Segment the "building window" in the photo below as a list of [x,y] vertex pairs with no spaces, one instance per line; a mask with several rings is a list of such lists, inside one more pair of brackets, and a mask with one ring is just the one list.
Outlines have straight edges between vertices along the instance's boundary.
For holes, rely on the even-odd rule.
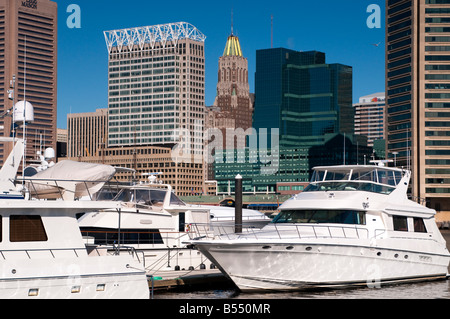
[[16,215],[12,215],[10,218],[10,242],[25,242],[46,241],[48,240],[41,217],[39,216]]
[[401,216],[393,216],[393,221],[394,231],[403,231],[407,232],[408,230],[407,217]]

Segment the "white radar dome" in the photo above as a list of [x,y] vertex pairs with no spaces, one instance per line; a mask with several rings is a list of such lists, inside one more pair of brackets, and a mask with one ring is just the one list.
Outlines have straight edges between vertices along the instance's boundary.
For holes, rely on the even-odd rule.
[[52,148],[47,148],[44,152],[44,158],[46,159],[50,159],[55,157],[55,150]]
[[20,101],[15,104],[14,111],[14,118],[16,123],[30,122],[34,121],[34,108],[32,104],[26,101]]

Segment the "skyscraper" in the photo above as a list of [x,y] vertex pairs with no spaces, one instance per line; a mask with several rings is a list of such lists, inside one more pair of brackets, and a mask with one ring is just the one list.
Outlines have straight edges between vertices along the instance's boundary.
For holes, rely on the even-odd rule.
[[[252,117],[253,107],[249,90],[248,75],[248,60],[243,55],[238,36],[231,34],[227,40],[223,54],[219,59],[218,81],[217,88],[217,93],[214,105],[220,108],[220,112],[217,113],[218,117],[224,119],[227,123],[221,123],[223,128],[237,129],[238,128],[245,130],[252,127]],[[226,142],[223,146],[226,147]]]
[[397,166],[411,167],[412,171],[411,191],[413,197],[419,199],[438,211],[450,211],[450,148],[450,26],[450,0],[386,0],[386,40],[387,44],[386,63],[387,137],[386,156],[392,160],[396,156]]
[[355,134],[369,137],[368,138],[368,146],[374,146],[374,141],[384,139],[385,123],[384,119],[385,107],[385,93],[381,92],[361,97],[358,103],[354,104],[355,112]]
[[[26,157],[36,159],[36,151],[39,150],[40,141],[44,142],[44,147],[53,147],[56,151],[57,91],[57,3],[47,0],[0,0],[0,85],[1,89],[0,100],[0,113],[13,108],[13,100],[9,99],[8,91],[15,89],[11,96],[17,102],[25,99],[34,106],[34,122],[27,125],[26,133],[27,147]],[[4,125],[3,136],[11,136],[12,120],[11,116],[0,119],[0,125]],[[4,147],[0,147],[0,164],[7,157],[11,148],[10,143],[5,143]],[[22,130],[16,130],[16,136],[23,137]]]
[[[255,99],[253,126],[257,131],[258,147],[250,145],[244,152],[216,152],[216,160],[214,166],[219,192],[226,190],[238,173],[242,175],[244,191],[266,192],[275,191],[278,183],[288,183],[299,187],[310,180],[311,168],[318,165],[362,164],[365,156],[369,155],[366,139],[359,136],[353,136],[354,128],[354,121],[352,101],[352,67],[340,64],[326,64],[324,53],[315,51],[307,52],[300,52],[283,48],[258,50],[256,54]],[[272,129],[279,129],[279,136],[273,133]],[[268,145],[266,149],[261,145]]]
[[283,48],[258,50],[256,54],[255,97],[255,105],[253,121],[253,127],[259,131],[264,128],[270,129],[279,127],[280,139],[280,147],[313,146],[323,144],[325,134],[332,133],[353,133],[354,127],[352,100],[352,67],[340,64],[326,64],[324,53],[315,51],[305,52],[300,52]]
[[104,32],[109,55],[108,147],[136,145],[148,145],[171,146],[180,142],[183,133],[190,140],[191,154],[202,155],[202,136],[204,121],[205,79],[205,61],[204,42],[206,38],[198,29],[189,23],[180,22],[167,24],[110,31]]

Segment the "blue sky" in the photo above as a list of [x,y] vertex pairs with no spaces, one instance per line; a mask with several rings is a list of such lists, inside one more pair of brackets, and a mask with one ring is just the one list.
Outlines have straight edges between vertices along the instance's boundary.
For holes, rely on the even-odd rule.
[[[228,36],[231,30],[231,9],[234,13],[234,33],[239,36],[244,55],[249,60],[249,74],[250,90],[254,93],[254,75],[256,59],[256,50],[270,48],[271,44],[271,27],[270,16],[274,15],[274,47],[283,47],[301,51],[318,50],[326,53],[328,63],[342,63],[353,67],[353,98],[355,102],[361,96],[384,91],[384,39],[385,35],[384,22],[384,0],[354,0],[288,1],[284,0],[272,1],[265,0],[257,1],[232,0],[224,1],[185,1],[173,0],[169,1],[117,0],[55,0],[58,5],[58,128],[66,128],[67,113],[93,112],[97,108],[106,108],[108,101],[107,63],[108,58],[103,31],[110,30],[183,21],[191,23],[207,36],[205,44],[206,62],[206,105],[212,105],[215,97],[217,81],[218,60],[222,53]],[[382,28],[368,28],[366,21],[370,14],[366,8],[371,4],[378,4],[381,8]],[[81,29],[69,28],[66,22],[71,13],[66,10],[70,4],[78,4],[81,10]],[[372,45],[381,42],[379,47]]]

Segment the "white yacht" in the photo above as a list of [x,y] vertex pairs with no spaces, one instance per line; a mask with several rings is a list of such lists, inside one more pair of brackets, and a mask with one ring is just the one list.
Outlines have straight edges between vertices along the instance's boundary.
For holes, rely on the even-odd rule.
[[121,247],[132,247],[140,252],[148,274],[152,274],[156,271],[190,269],[202,267],[211,267],[211,263],[199,251],[190,249],[182,242],[189,239],[190,224],[197,223],[207,224],[210,220],[209,210],[201,207],[191,207],[179,199],[172,191],[170,185],[158,184],[139,184],[131,186],[122,186],[119,192],[112,201],[120,206],[120,214],[111,214],[110,210],[86,213],[79,217],[78,223],[87,245],[98,247],[106,245],[115,245]]
[[280,212],[271,223],[260,230],[239,234],[222,234],[213,238],[192,239],[189,243],[193,245],[219,267],[242,291],[261,290],[289,290],[313,287],[339,287],[353,285],[375,287],[387,283],[437,279],[446,277],[450,258],[445,242],[435,222],[435,211],[408,200],[407,191],[411,172],[399,169],[386,167],[382,165],[316,167],[310,185],[301,193],[286,201],[280,208]]
[[[121,204],[120,217],[112,215],[107,211],[87,213],[79,218],[79,225],[87,244],[96,246],[109,245],[113,244],[132,247],[142,253],[147,273],[152,274],[157,271],[208,268],[214,268],[211,262],[197,250],[193,250],[182,242],[189,240],[192,224],[220,225],[222,229],[234,221],[234,208],[197,205],[189,205],[182,201],[172,190],[170,185],[158,182],[155,175],[151,175],[148,183],[143,183],[130,186],[122,186],[112,200]],[[243,215],[244,227],[256,227],[260,228],[269,223],[270,219],[263,214],[252,210],[244,210]],[[110,197],[108,194],[110,190],[115,190],[114,186],[104,188],[105,192],[98,193],[96,197],[98,201]]]
[[17,187],[14,182],[23,152],[23,140],[17,140],[16,145],[0,171],[0,248],[0,299],[18,298],[63,299],[69,298],[84,299],[102,298],[100,299],[149,298],[149,288],[143,265],[132,252],[119,255],[108,255],[102,250],[87,250],[81,235],[75,214],[103,209],[117,210],[120,206],[115,203],[62,200],[31,200],[30,193],[22,183]]
[[104,299],[149,298],[149,287],[143,266],[132,254],[108,255],[99,249],[90,251],[87,250],[81,235],[76,218],[77,213],[108,208],[113,209],[119,208],[113,203],[77,201],[47,201],[16,199],[2,199],[0,203],[0,299],[7,299],[15,298],[24,299],[29,298],[58,299],[75,298],[88,299],[99,298]]

